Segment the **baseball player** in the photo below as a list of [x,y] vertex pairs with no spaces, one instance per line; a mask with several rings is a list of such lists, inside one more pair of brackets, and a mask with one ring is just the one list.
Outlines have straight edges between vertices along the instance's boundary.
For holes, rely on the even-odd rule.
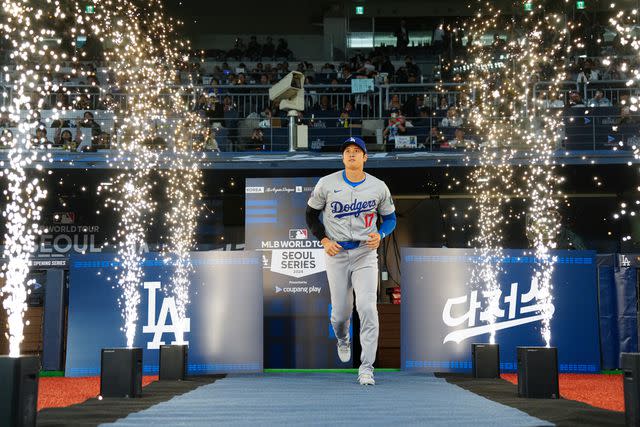
[[[337,353],[343,364],[351,359],[349,328],[353,304],[353,292],[355,291],[356,308],[361,321],[360,338],[362,349],[358,380],[361,385],[374,385],[373,368],[377,349],[378,333],[377,293],[378,271],[377,250],[382,239],[391,233],[396,226],[395,209],[389,190],[384,182],[364,172],[364,165],[367,160],[367,150],[363,140],[355,136],[346,140],[341,146],[344,169],[321,178],[315,187],[308,202],[306,213],[306,221],[313,234],[323,245],[326,257],[326,267],[332,305],[331,323],[337,338]],[[381,228],[377,229],[378,214],[382,217]]]

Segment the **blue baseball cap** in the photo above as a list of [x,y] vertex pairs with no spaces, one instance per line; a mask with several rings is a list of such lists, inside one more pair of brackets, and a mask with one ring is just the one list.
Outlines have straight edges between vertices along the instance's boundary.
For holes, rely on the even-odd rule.
[[343,151],[350,145],[355,145],[362,149],[365,154],[367,154],[366,144],[365,143],[361,138],[355,137],[350,137],[344,141],[341,147],[341,152],[345,152]]

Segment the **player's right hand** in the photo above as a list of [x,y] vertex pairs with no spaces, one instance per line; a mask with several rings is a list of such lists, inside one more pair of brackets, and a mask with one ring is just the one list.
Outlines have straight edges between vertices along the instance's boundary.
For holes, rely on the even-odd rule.
[[342,248],[338,243],[327,238],[323,238],[321,242],[324,248],[326,254],[330,256],[334,256],[339,253],[342,249]]

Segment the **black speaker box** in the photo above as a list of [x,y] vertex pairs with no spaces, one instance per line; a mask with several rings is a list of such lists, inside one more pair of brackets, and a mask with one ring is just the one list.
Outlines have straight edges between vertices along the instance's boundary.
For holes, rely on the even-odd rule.
[[640,426],[640,353],[621,353],[621,366],[624,376],[623,380],[624,385],[625,419],[626,426]]
[[553,347],[517,347],[518,385],[518,393],[519,397],[558,399],[559,395],[558,369],[557,348]]
[[100,395],[103,397],[140,397],[142,389],[142,348],[113,348],[109,349],[102,349],[101,360]]
[[472,374],[474,378],[499,378],[500,374],[500,369],[499,344],[486,344],[476,343],[472,345]]
[[38,357],[28,356],[11,357],[7,356],[0,356],[0,427],[12,427],[35,426],[37,414],[38,376],[40,369],[40,363]]
[[159,380],[184,380],[187,374],[188,346],[186,345],[160,345],[159,366]]

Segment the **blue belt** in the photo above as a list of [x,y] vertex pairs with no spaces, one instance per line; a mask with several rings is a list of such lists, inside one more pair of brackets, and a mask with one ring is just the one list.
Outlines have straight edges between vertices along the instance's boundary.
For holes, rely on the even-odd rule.
[[344,249],[347,250],[354,249],[360,246],[361,242],[359,241],[338,241],[340,242],[336,242]]

